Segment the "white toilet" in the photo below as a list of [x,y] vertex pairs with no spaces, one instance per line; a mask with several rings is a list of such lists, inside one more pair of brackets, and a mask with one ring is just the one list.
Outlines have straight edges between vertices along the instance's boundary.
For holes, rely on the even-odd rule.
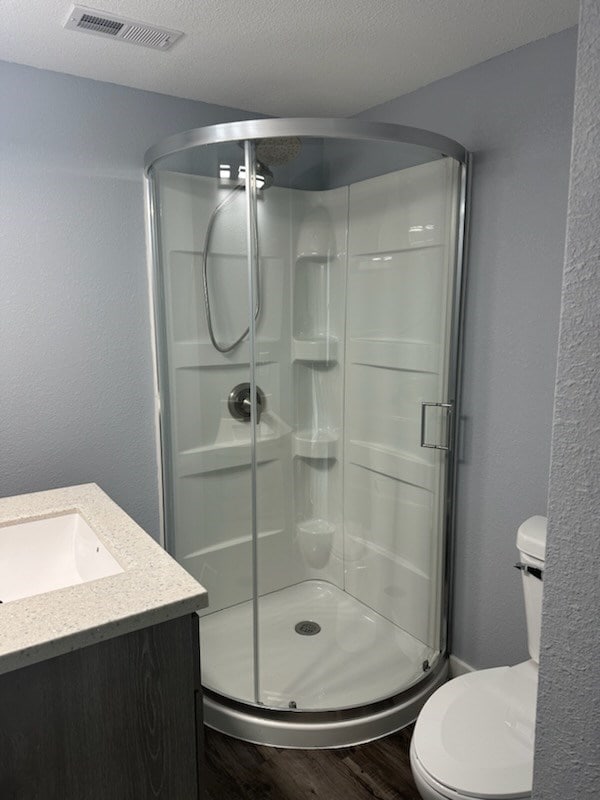
[[423,800],[515,800],[532,796],[533,755],[542,600],[542,576],[545,558],[546,518],[534,515],[520,526],[517,536],[517,547],[521,556],[518,566],[522,571],[530,660],[512,667],[502,667],[473,672],[451,680],[435,692],[424,706],[417,720],[411,744],[410,759],[415,782]]

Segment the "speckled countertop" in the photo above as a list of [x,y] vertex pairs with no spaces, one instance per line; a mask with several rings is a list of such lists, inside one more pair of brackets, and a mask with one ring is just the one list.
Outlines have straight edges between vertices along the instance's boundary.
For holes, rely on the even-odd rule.
[[206,607],[208,599],[206,590],[195,580],[94,483],[0,499],[0,537],[4,526],[17,522],[48,517],[75,511],[81,514],[123,569],[122,573],[69,587],[13,601],[0,605],[0,674],[155,624],[187,614]]

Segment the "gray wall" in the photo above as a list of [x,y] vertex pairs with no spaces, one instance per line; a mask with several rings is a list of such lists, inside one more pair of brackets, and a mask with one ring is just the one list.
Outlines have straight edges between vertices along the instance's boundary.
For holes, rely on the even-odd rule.
[[463,407],[465,444],[459,476],[454,617],[454,653],[477,668],[527,659],[524,612],[518,571],[511,568],[516,559],[515,538],[517,525],[529,515],[546,512],[546,502],[568,180],[576,42],[576,31],[572,29],[491,60],[359,115],[363,118],[401,123],[429,129],[458,140],[475,153],[471,249],[466,312]]
[[600,393],[600,138],[600,8],[597,0],[583,0],[581,11],[566,254],[562,298],[561,327],[556,385],[549,498],[549,527],[546,564],[533,797],[539,800],[590,800],[600,795],[600,504],[600,430],[598,408]]
[[0,293],[0,496],[95,480],[146,529],[157,537],[159,524],[150,327],[147,286],[142,173],[144,150],[166,135],[200,125],[253,116],[248,113],[0,62],[0,214],[2,279]]

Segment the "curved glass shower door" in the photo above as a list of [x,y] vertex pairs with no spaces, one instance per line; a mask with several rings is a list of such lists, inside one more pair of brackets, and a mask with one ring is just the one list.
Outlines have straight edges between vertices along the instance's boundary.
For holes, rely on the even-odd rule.
[[152,176],[155,214],[158,223],[156,297],[166,542],[170,553],[211,592],[203,634],[207,640],[204,653],[225,654],[225,659],[203,664],[203,684],[234,699],[255,700],[254,628],[251,619],[227,634],[239,649],[235,662],[227,657],[220,625],[210,624],[229,609],[253,602],[256,571],[253,567],[252,429],[246,416],[234,416],[229,398],[237,387],[247,387],[250,379],[251,343],[248,333],[248,285],[249,279],[247,178],[244,148],[233,142],[197,148],[165,159]]
[[[282,725],[301,726],[302,712],[310,712],[311,726],[322,711],[366,717],[365,709],[421,696],[443,678],[447,617],[447,525],[451,517],[452,417],[456,388],[460,248],[466,170],[460,158],[421,144],[392,141],[376,136],[298,135],[268,136],[270,125],[295,121],[264,121],[232,125],[220,141],[181,145],[151,158],[155,240],[157,320],[167,544],[172,553],[209,591],[209,605],[201,620],[202,683],[209,692],[209,724],[254,740],[313,746],[315,739],[286,740],[285,734],[250,733],[240,724],[240,706],[235,706],[236,724],[227,725],[214,703],[230,701],[277,715]],[[323,739],[329,746],[373,737],[365,728]],[[253,125],[253,136],[229,138],[245,125]]]
[[[458,164],[446,157],[395,169],[399,152],[375,144],[303,139],[301,153],[277,170],[277,181],[258,201],[258,259],[256,268],[264,287],[265,317],[257,323],[255,374],[265,400],[257,431],[258,603],[259,698],[270,708],[321,711],[358,707],[388,698],[417,683],[440,655],[444,551],[446,457],[448,408],[421,404],[448,402],[448,375],[456,245]],[[300,179],[302,161],[321,167],[319,178]]]

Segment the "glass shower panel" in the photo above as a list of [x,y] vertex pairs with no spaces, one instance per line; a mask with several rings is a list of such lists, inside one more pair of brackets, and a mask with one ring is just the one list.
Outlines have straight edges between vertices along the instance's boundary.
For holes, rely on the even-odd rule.
[[[202,681],[206,688],[249,702],[254,702],[254,649],[252,611],[253,582],[252,543],[251,440],[248,423],[231,415],[230,395],[234,389],[249,383],[250,348],[248,338],[228,352],[220,352],[211,340],[211,336],[224,351],[248,328],[247,212],[244,185],[244,150],[235,143],[207,146],[163,159],[153,175],[156,207],[160,209],[159,270],[156,289],[159,303],[159,361],[161,389],[165,479],[173,488],[165,509],[169,550],[183,566],[209,590],[209,605],[201,620]],[[228,632],[226,639],[222,635],[224,621]]]
[[[350,708],[375,702],[417,683],[441,651],[442,564],[444,551],[445,451],[421,447],[421,403],[447,400],[457,221],[458,165],[451,159],[428,160],[389,145],[305,139],[294,163],[273,170],[276,183],[258,194],[258,271],[264,312],[257,321],[255,375],[264,403],[257,428],[258,626],[260,702],[268,708],[313,711]],[[427,441],[444,446],[447,438],[447,410],[431,406],[427,418]]]
[[296,566],[289,553],[289,532],[292,513],[290,444],[292,435],[290,371],[290,274],[289,265],[291,214],[290,189],[274,185],[257,193],[256,212],[258,243],[254,265],[261,296],[261,312],[255,325],[255,379],[261,407],[255,428],[256,446],[256,519],[257,551],[257,641],[260,658],[258,686],[260,703],[278,706],[273,676],[281,670],[281,640],[275,648],[269,646],[276,636],[279,593],[298,580]]
[[[447,157],[357,182],[350,187],[346,368],[345,476],[345,590],[371,610],[377,626],[388,629],[398,652],[386,662],[382,651],[378,666],[379,696],[385,696],[390,675],[406,687],[418,682],[442,648],[440,611],[442,604],[447,455],[443,448],[449,444],[448,409],[437,405],[426,408],[427,431],[422,431],[423,403],[441,403],[448,398],[457,221],[458,163]],[[423,433],[434,447],[422,447]]]
[[263,705],[279,709],[329,709],[334,704],[329,687],[340,667],[326,661],[327,670],[319,670],[319,655],[329,642],[324,636],[310,636],[315,619],[330,632],[336,626],[337,612],[331,593],[343,594],[342,449],[344,371],[343,367],[348,191],[346,186],[322,190],[323,139],[303,139],[301,152],[288,164],[273,168],[277,183],[263,192],[258,202],[259,254],[258,266],[266,313],[257,328],[257,381],[267,400],[258,429],[257,455],[261,469],[258,476],[259,561],[258,566],[259,607],[258,640],[260,656],[260,695]]

